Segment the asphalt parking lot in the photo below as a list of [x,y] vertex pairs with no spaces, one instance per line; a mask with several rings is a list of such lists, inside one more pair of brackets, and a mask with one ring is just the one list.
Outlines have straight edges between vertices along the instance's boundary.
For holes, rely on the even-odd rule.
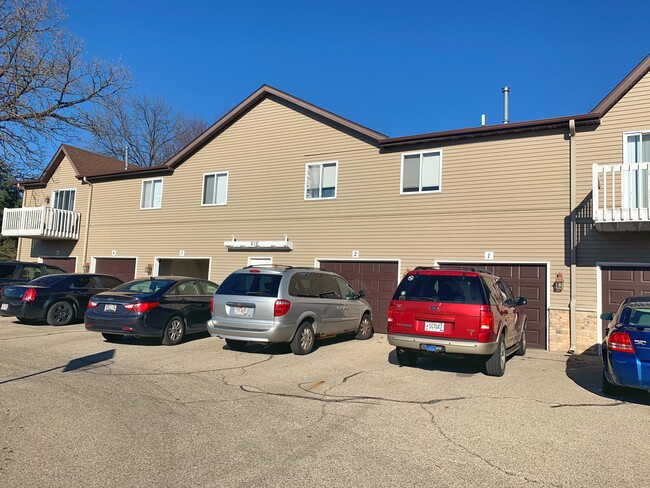
[[650,396],[644,393],[614,399],[601,394],[599,357],[573,356],[529,350],[527,356],[510,358],[503,378],[486,377],[475,363],[434,359],[421,361],[416,369],[399,367],[385,336],[378,335],[369,341],[327,339],[309,356],[296,357],[285,347],[251,347],[245,352],[230,351],[221,340],[202,335],[169,348],[150,340],[129,340],[112,345],[79,324],[65,327],[20,324],[0,318],[0,487],[91,486],[188,486],[516,486],[639,486],[646,476]]

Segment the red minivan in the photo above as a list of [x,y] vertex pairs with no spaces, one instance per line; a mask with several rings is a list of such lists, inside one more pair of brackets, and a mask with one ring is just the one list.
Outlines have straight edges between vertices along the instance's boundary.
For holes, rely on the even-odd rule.
[[476,355],[485,357],[486,373],[491,376],[500,376],[504,374],[507,356],[513,353],[524,356],[526,349],[526,317],[522,310],[527,300],[523,297],[515,298],[507,283],[488,271],[476,268],[458,268],[450,269],[419,267],[407,273],[399,285],[391,301],[388,312],[388,341],[396,347],[397,360],[401,366],[414,366],[420,356],[445,354]]

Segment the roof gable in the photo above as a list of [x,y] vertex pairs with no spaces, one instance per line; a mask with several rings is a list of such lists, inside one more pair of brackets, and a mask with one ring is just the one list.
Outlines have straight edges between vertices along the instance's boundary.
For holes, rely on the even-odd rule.
[[650,70],[650,53],[609,93],[590,113],[596,113],[601,116],[605,114],[633,88]]

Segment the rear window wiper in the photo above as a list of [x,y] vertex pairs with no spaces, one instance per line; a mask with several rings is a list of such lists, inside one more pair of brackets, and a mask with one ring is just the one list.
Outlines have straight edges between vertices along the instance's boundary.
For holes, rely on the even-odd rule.
[[409,300],[418,301],[441,301],[436,298],[428,297],[420,297],[418,296],[414,297],[412,296],[408,298]]
[[259,292],[250,291],[246,292],[246,295],[259,296],[270,296],[269,294],[264,292]]

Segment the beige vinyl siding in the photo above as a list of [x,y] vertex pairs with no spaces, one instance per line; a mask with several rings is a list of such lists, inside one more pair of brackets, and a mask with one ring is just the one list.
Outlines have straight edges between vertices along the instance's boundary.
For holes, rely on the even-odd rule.
[[[401,152],[382,153],[375,147],[267,98],[177,168],[173,175],[163,177],[162,209],[139,210],[141,179],[98,183],[94,189],[89,256],[110,256],[114,249],[117,256],[139,256],[137,274],[143,276],[145,266],[157,257],[174,257],[183,250],[186,257],[212,257],[211,278],[220,283],[234,268],[246,265],[248,256],[273,256],[274,263],[312,266],[316,258],[346,259],[357,249],[361,259],[402,259],[402,271],[439,260],[460,260],[483,261],[485,251],[494,251],[496,262],[552,262],[552,270],[564,270],[564,219],[568,212],[568,145],[562,132],[541,132],[530,135],[424,148],[442,150],[442,193],[400,195]],[[330,200],[304,200],[305,164],[338,161],[337,198]],[[228,204],[224,206],[201,206],[202,174],[228,171]],[[240,240],[282,240],[285,233],[294,244],[294,252],[247,251],[228,252],[223,244],[234,235]],[[566,305],[564,299],[551,306]]]
[[[77,257],[77,270],[81,271],[82,264],[83,240],[85,235],[86,217],[88,198],[88,188],[76,177],[76,173],[68,158],[64,157],[52,176],[45,189],[26,190],[24,206],[29,207],[52,206],[52,192],[55,190],[76,189],[75,196],[74,211],[81,214],[79,241],[69,240],[44,240],[23,238],[19,256],[19,260],[33,261],[42,256],[58,256],[62,257],[71,256]],[[50,199],[50,203],[46,203],[46,197]]]
[[[580,130],[576,136],[577,168],[577,201],[589,203],[584,208],[587,214],[591,213],[592,163],[606,164],[623,163],[623,132],[650,130],[650,75],[646,75],[603,117],[600,125],[594,130]],[[579,225],[577,288],[578,296],[578,308],[596,311],[597,297],[596,262],[607,262],[650,263],[650,247],[648,243],[647,233],[631,232],[598,232],[592,224]]]

